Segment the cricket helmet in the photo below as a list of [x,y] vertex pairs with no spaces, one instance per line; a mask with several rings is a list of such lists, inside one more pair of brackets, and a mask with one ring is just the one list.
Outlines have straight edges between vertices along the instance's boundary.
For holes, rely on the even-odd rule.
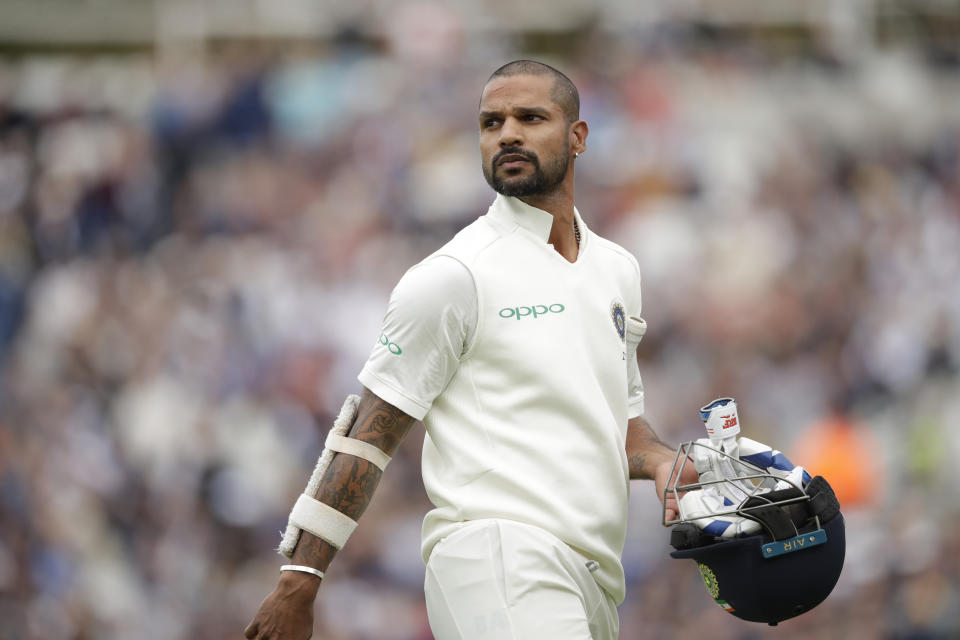
[[676,479],[664,492],[678,496],[678,518],[664,523],[673,526],[671,533],[672,557],[695,561],[711,598],[731,614],[745,620],[773,625],[810,610],[825,600],[837,582],[843,566],[845,551],[845,526],[839,504],[828,482],[821,476],[812,477],[801,467],[796,467],[780,452],[746,438],[728,438],[725,443],[716,438],[684,443],[677,451],[672,478],[679,478],[685,464],[694,463],[701,482],[679,486]]

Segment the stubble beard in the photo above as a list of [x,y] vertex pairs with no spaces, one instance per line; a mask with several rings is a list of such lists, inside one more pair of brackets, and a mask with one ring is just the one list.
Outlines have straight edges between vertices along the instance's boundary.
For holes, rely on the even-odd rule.
[[[549,194],[555,191],[563,181],[567,173],[570,160],[570,151],[556,157],[545,168],[541,166],[539,158],[531,152],[517,149],[503,149],[494,156],[489,167],[484,167],[484,175],[488,183],[497,193],[507,196],[517,197],[540,196]],[[521,178],[512,178],[496,171],[498,160],[505,155],[519,154],[524,156],[533,166],[533,171],[528,175]]]

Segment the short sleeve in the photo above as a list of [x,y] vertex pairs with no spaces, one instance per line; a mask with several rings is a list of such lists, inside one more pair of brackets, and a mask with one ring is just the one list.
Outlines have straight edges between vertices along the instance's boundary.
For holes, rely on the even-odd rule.
[[[637,359],[635,356],[628,364],[628,419],[642,416],[645,412],[644,389]],[[632,260],[635,272],[635,285],[631,288],[635,298],[629,302],[630,310],[629,316],[641,318],[642,303],[641,288],[641,278],[639,268],[635,260]]]
[[374,394],[417,419],[422,419],[430,409],[435,398],[443,391],[458,368],[460,359],[475,332],[477,313],[477,294],[472,275],[460,261],[448,256],[438,255],[430,258],[410,269],[401,279],[392,293],[381,332],[366,363],[358,376],[359,381]]
[[642,416],[645,412],[644,393],[643,385],[641,376],[636,358],[635,357],[629,365],[628,374],[628,419]]

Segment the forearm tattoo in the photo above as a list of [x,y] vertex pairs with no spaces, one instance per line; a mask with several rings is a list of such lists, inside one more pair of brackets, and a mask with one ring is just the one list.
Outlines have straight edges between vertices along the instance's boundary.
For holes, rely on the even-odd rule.
[[349,435],[374,445],[391,456],[408,432],[414,421],[412,417],[392,405],[383,401],[369,391],[365,389],[358,410],[358,415]]
[[[324,476],[316,498],[354,520],[358,520],[367,507],[383,473],[377,466],[361,458],[338,453],[334,457]],[[349,432],[349,436],[376,446],[386,453],[392,456],[414,422],[413,418],[365,390],[360,403],[357,417]],[[332,545],[306,532],[302,532],[292,558],[293,562],[301,562],[325,570],[337,551]]]
[[627,452],[629,475],[631,479],[653,478],[657,465],[663,461],[672,458],[674,454],[673,450],[663,442],[659,438],[650,425],[642,417],[630,420],[627,441]]
[[644,466],[648,456],[645,452],[640,454],[636,454],[628,458],[628,462],[629,474],[631,478],[639,478],[644,476]]

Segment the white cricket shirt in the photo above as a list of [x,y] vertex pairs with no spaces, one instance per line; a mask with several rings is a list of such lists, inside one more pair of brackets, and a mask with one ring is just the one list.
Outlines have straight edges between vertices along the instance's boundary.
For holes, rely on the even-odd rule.
[[498,196],[487,212],[438,251],[407,272],[393,291],[380,337],[358,380],[376,395],[426,424],[422,464],[425,488],[435,507],[424,519],[422,553],[426,562],[434,545],[463,521],[485,518],[511,519],[543,528],[599,564],[596,580],[619,604],[624,599],[624,577],[620,560],[625,537],[629,484],[625,442],[628,419],[643,414],[643,391],[635,356],[626,353],[624,337],[625,316],[641,314],[640,274],[636,260],[622,248],[592,233],[575,210],[582,237],[577,261],[570,264],[547,241],[554,217],[511,197]]

